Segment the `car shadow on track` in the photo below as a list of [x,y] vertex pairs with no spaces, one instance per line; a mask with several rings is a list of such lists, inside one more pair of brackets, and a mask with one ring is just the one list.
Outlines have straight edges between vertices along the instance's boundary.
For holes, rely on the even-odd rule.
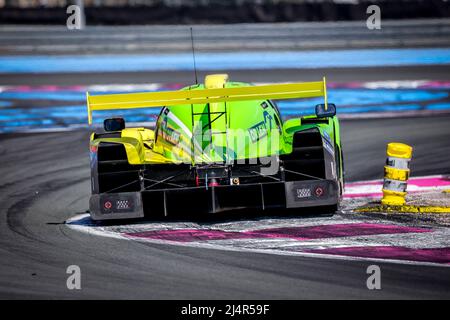
[[299,208],[301,209],[277,210],[267,210],[263,212],[259,210],[253,210],[245,209],[229,211],[214,214],[192,215],[188,217],[179,214],[169,217],[163,217],[165,219],[148,217],[136,219],[129,219],[111,220],[95,221],[91,219],[89,215],[84,215],[79,219],[66,221],[65,224],[72,224],[88,226],[112,226],[134,224],[149,224],[153,223],[157,224],[164,223],[195,223],[201,225],[205,225],[221,223],[226,223],[244,221],[260,221],[274,219],[299,219],[322,218],[333,217],[334,212],[330,212],[330,208]]

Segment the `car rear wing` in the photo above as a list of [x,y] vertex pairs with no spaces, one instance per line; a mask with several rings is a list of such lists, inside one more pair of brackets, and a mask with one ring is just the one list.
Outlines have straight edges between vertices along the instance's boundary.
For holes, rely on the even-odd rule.
[[148,108],[168,106],[223,102],[253,100],[272,99],[276,100],[318,97],[324,97],[325,109],[327,108],[326,80],[324,76],[322,81],[314,82],[279,84],[230,88],[221,88],[194,90],[164,91],[160,92],[127,93],[121,94],[93,95],[86,93],[88,117],[88,123],[92,124],[92,115],[93,111],[102,110]]

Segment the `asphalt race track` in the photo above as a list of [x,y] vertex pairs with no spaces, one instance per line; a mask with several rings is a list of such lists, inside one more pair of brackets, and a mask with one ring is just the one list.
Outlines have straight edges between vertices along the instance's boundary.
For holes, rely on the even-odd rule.
[[[66,299],[87,298],[108,299],[121,298],[154,299],[289,299],[314,298],[450,298],[450,267],[379,262],[382,272],[382,290],[368,290],[366,286],[366,268],[374,262],[228,251],[122,240],[78,232],[63,224],[66,220],[87,210],[90,191],[89,185],[88,130],[83,129],[58,133],[9,133],[0,135],[0,254],[2,263],[0,268],[0,298],[62,298]],[[386,143],[395,140],[411,144],[415,147],[412,175],[450,174],[449,150],[450,144],[450,115],[422,117],[360,120],[344,120],[342,126],[347,181],[354,181],[381,178]],[[82,290],[68,290],[66,286],[66,268],[70,265],[79,265],[82,273]],[[375,72],[378,81],[400,77],[391,69]],[[279,80],[280,72],[273,71],[260,74],[257,81],[268,81],[272,74]],[[57,84],[58,76],[41,76],[39,82]],[[445,68],[430,71],[439,75],[428,79],[443,78],[448,74]],[[98,74],[92,75],[106,84],[109,79]],[[132,82],[143,74],[131,74]],[[72,84],[79,84],[83,79],[77,77]],[[333,76],[337,83],[340,79],[337,71]],[[148,82],[154,80],[155,75],[148,74]],[[190,74],[182,74],[183,79],[189,79]],[[13,78],[20,82],[20,75]],[[420,72],[415,78],[422,78]],[[67,83],[67,77],[60,75]],[[35,75],[31,81],[37,81]]]

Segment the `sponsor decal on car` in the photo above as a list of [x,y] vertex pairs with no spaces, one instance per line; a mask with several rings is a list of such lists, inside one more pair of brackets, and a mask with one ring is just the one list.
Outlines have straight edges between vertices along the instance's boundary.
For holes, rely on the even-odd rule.
[[[270,129],[271,131],[272,127],[272,116],[266,111],[264,111],[263,113],[264,119],[265,120],[258,123],[252,127],[248,129],[250,137],[253,143],[267,136]],[[267,125],[267,124],[269,125],[269,130]]]
[[255,142],[266,136],[267,136],[268,132],[266,125],[264,121],[263,121],[248,129],[249,134],[252,141],[253,142]]
[[161,130],[160,130],[162,138],[171,144],[176,145],[180,142],[180,138],[181,136],[180,132],[177,131],[170,127],[169,126],[167,122],[167,118],[165,117],[162,122],[161,125]]

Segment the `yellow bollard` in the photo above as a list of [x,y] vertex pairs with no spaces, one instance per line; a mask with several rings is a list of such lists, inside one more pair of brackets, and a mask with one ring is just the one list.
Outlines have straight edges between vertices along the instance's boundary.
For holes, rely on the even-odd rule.
[[410,170],[409,169],[409,165],[412,155],[413,148],[408,145],[400,143],[389,143],[387,146],[387,160],[384,169],[383,197],[381,203],[384,205],[400,206],[406,204],[405,197],[406,197],[407,181],[409,177]]

